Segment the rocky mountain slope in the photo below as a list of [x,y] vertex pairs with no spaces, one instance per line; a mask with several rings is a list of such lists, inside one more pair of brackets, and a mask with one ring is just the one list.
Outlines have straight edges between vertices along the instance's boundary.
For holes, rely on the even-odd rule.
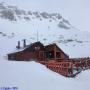
[[45,19],[49,21],[49,22],[53,22],[54,21],[58,22],[57,26],[61,28],[68,29],[70,28],[70,24],[68,20],[66,20],[58,13],[53,13],[41,12],[35,11],[37,12],[27,11],[20,9],[16,6],[7,5],[3,3],[0,3],[0,16],[2,19],[6,19],[12,21],[17,21],[22,19],[26,21],[33,21],[35,19],[39,19],[37,20],[43,21],[43,19]]

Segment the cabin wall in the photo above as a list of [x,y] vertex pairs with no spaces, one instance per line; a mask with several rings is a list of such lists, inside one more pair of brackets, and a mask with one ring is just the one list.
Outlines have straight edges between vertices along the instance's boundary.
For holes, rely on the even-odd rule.
[[65,55],[62,51],[61,53],[61,59],[68,59],[70,58],[66,56],[68,55]]
[[53,46],[49,46],[45,47],[45,50],[46,52],[53,51],[54,55],[53,53],[54,57],[53,59],[56,60],[64,60],[69,58],[70,57],[66,57],[68,56],[55,45],[51,45]]
[[69,59],[69,56],[68,56],[60,49],[56,46],[56,53],[59,52],[60,52],[60,58],[63,59]]
[[11,60],[24,61],[24,60],[27,61],[32,60],[30,59],[39,60],[37,61],[45,60],[45,56],[44,51],[39,51],[35,52],[21,52],[13,54],[8,55],[8,59]]
[[31,59],[37,59],[37,57],[36,53],[32,52],[28,52],[24,53],[25,52],[17,54],[16,59],[19,60],[26,60],[27,61]]

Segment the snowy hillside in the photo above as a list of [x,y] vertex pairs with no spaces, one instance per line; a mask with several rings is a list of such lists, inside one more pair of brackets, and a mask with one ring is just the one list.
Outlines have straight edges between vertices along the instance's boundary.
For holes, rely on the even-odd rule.
[[[45,44],[52,43],[54,42],[58,44],[61,48],[62,49],[71,57],[89,57],[90,55],[89,48],[90,50],[90,33],[83,31],[81,31],[79,30],[69,23],[70,22],[62,17],[60,13],[54,13],[42,12],[36,11],[36,12],[24,10],[23,9],[19,9],[18,6],[15,6],[9,5],[5,3],[0,3],[0,39],[1,37],[0,42],[3,42],[0,44],[0,48],[3,50],[1,51],[6,53],[3,54],[5,55],[10,51],[13,50],[11,51],[15,50],[16,44],[17,46],[17,42],[19,39],[22,43],[22,39],[27,39],[27,44],[31,44],[29,43],[37,41],[37,29],[38,31],[39,41],[40,41]],[[9,46],[13,48],[11,50],[7,48]],[[7,42],[7,46],[6,44]]]
[[[75,78],[67,78],[60,75],[47,69],[46,67],[38,63],[34,62],[26,62],[20,61],[22,62],[11,61],[7,61],[7,54],[11,52],[16,51],[17,41],[21,41],[21,46],[23,46],[22,40],[25,39],[27,39],[27,44],[37,41],[37,32],[38,30],[39,41],[40,41],[46,45],[47,44],[51,43],[55,43],[71,57],[90,57],[90,33],[84,31],[84,32],[79,30],[75,27],[59,13],[53,13],[36,11],[32,11],[22,8],[24,9],[20,9],[19,3],[14,2],[17,1],[17,2],[20,0],[16,0],[11,3],[5,4],[7,3],[0,3],[0,90],[4,87],[8,87],[12,88],[13,87],[17,87],[18,89],[19,90],[90,90],[90,84],[89,86],[90,80],[90,71],[85,71],[81,73]],[[16,6],[13,6],[13,3],[16,3]],[[8,1],[10,0],[5,0]]]
[[[49,70],[44,66],[34,62],[19,62],[9,61],[3,60],[5,61],[0,61],[0,88],[3,87],[8,87],[10,88],[15,87],[19,88],[16,90],[27,90],[25,89],[30,90],[90,90],[90,84],[89,86],[90,80],[90,71],[85,71],[83,72],[75,78],[67,78],[60,75]],[[3,73],[2,71],[3,69]]]

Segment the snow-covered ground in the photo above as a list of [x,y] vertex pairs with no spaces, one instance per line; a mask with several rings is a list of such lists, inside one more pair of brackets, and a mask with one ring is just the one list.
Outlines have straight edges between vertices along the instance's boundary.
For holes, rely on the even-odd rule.
[[46,67],[40,64],[33,61],[31,62],[26,62],[20,61],[22,62],[10,61],[9,61],[4,60],[0,61],[0,87],[17,87],[18,89],[19,90],[90,90],[90,71],[85,71],[81,73],[75,78],[67,78],[60,75],[47,69]]
[[8,61],[6,56],[6,54],[13,51],[14,50],[16,50],[15,47],[17,43],[17,38],[8,39],[7,37],[2,38],[2,37],[1,35],[0,42],[3,42],[1,43],[0,44],[0,88],[4,87],[8,87],[12,88],[13,87],[17,87],[18,89],[19,90],[27,90],[25,89],[30,90],[89,90],[90,88],[90,84],[89,86],[90,80],[90,71],[88,70],[81,73],[76,77],[74,78],[67,78],[60,75],[48,69],[44,66],[40,64],[33,61],[32,62],[28,62],[20,61],[21,62],[15,61]]
[[[61,20],[65,19],[63,18],[60,19],[60,20],[56,18],[57,14],[52,19],[51,17],[47,19],[46,19],[41,16],[40,16],[39,20],[33,13],[30,17],[29,15],[30,21],[23,19],[24,16],[26,17],[27,15],[23,15],[17,16],[13,10],[16,20],[17,21],[11,21],[7,19],[11,17],[5,18],[1,18],[2,13],[1,13],[3,6],[2,8],[2,4],[0,4],[1,5],[0,10],[0,90],[2,86],[3,87],[18,87],[18,90],[90,90],[90,84],[89,86],[90,80],[90,71],[88,70],[81,73],[75,78],[67,78],[60,75],[54,72],[49,70],[44,66],[40,64],[33,61],[32,62],[28,62],[20,61],[22,62],[12,61],[8,61],[7,58],[7,54],[16,50],[17,41],[21,41],[21,46],[23,46],[22,39],[27,39],[27,44],[37,41],[37,29],[38,31],[39,41],[40,41],[45,44],[53,43],[54,42],[55,43],[71,57],[90,57],[90,33],[86,32],[83,32],[77,29],[70,24],[66,25],[66,23],[64,20],[61,24]],[[4,13],[13,8],[10,6],[8,6],[12,8],[7,9],[7,4],[4,8],[6,10]],[[69,29],[65,29],[68,25],[69,27]],[[59,27],[58,28],[58,23],[61,26]],[[10,11],[12,15],[14,14]],[[65,25],[65,28],[61,28],[64,27]]]

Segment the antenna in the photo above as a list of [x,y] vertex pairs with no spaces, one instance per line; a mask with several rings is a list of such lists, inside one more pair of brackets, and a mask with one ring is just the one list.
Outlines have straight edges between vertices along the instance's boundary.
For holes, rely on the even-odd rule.
[[38,41],[38,29],[37,31],[37,43]]

